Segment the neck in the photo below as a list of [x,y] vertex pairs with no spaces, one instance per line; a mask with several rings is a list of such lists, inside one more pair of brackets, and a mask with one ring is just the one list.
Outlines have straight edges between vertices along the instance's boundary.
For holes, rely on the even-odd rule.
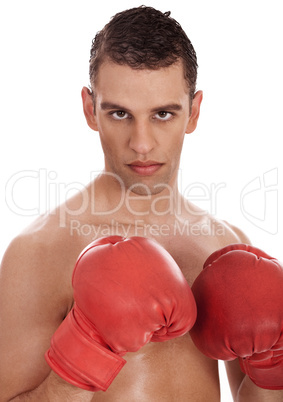
[[130,191],[125,194],[125,201],[123,206],[127,214],[135,217],[140,216],[149,221],[153,221],[164,218],[166,216],[175,215],[177,212],[179,204],[181,200],[181,196],[178,191],[177,184],[172,185],[165,188],[157,194],[152,194],[142,195],[136,194]]
[[100,196],[105,200],[102,206],[104,214],[110,211],[113,211],[113,215],[119,215],[123,220],[128,221],[139,219],[149,222],[155,222],[166,219],[181,212],[182,197],[178,189],[176,177],[170,184],[163,186],[162,191],[156,194],[137,194],[128,189],[114,176],[103,173],[95,180],[95,192],[98,197]]

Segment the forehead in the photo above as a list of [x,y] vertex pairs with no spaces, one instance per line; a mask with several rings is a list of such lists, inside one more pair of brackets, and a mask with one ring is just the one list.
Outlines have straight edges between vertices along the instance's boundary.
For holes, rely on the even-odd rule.
[[119,65],[115,63],[107,61],[100,66],[94,89],[96,96],[96,100],[101,102],[114,100],[121,103],[121,100],[128,102],[157,104],[167,102],[181,102],[183,98],[188,98],[188,90],[187,83],[184,77],[184,70],[181,62],[175,63],[168,67],[153,70],[145,69],[134,69],[126,65]]

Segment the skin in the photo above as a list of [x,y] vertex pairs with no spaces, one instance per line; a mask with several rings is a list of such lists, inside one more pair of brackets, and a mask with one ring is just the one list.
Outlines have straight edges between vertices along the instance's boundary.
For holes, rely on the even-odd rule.
[[[248,242],[247,238],[236,228],[207,214],[182,197],[177,188],[177,175],[184,136],[193,132],[197,126],[202,98],[202,92],[197,92],[191,106],[181,64],[177,63],[167,68],[153,71],[137,70],[107,62],[101,66],[95,88],[96,105],[94,114],[93,96],[87,88],[82,89],[82,98],[85,117],[91,129],[98,131],[105,156],[105,170],[81,192],[47,215],[40,217],[11,243],[3,259],[0,280],[1,331],[0,346],[0,401],[126,401],[208,401],[215,402],[220,400],[220,394],[217,362],[203,356],[194,346],[189,335],[165,342],[147,344],[140,351],[124,355],[127,363],[107,390],[94,393],[76,388],[58,377],[45,362],[44,355],[49,346],[51,337],[73,305],[73,291],[71,285],[72,272],[77,257],[81,250],[95,238],[112,234],[145,236],[156,239],[175,259],[190,285],[201,271],[205,259],[215,250],[231,243]],[[280,401],[274,397],[279,394],[256,388],[241,372],[236,361],[227,365],[229,379],[235,400]],[[175,228],[184,228],[189,221],[191,230],[182,232]],[[93,228],[91,232],[81,228]]]

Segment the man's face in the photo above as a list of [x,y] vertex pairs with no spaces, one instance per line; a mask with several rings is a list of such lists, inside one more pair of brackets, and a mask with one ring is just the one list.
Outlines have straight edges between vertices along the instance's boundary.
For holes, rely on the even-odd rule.
[[120,65],[110,62],[106,62],[100,67],[95,87],[95,113],[93,120],[92,128],[99,131],[101,142],[105,157],[105,170],[119,176],[126,188],[137,194],[158,194],[168,186],[173,187],[177,174],[184,136],[186,132],[192,132],[194,128],[190,127],[190,103],[185,79],[181,63],[176,63],[169,67],[156,70],[135,70],[125,65]]

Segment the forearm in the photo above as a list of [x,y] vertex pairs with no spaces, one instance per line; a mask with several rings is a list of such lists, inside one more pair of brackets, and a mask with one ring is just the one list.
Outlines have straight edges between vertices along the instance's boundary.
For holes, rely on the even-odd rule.
[[10,400],[9,402],[20,402],[24,401],[29,402],[39,402],[37,401],[46,402],[89,402],[92,400],[94,393],[89,391],[82,390],[70,384],[63,380],[52,371],[42,384],[35,389],[31,391],[22,394]]
[[261,388],[257,386],[252,382],[248,376],[245,376],[243,382],[242,382],[238,392],[237,398],[235,402],[282,402],[283,398],[283,390],[269,390]]

